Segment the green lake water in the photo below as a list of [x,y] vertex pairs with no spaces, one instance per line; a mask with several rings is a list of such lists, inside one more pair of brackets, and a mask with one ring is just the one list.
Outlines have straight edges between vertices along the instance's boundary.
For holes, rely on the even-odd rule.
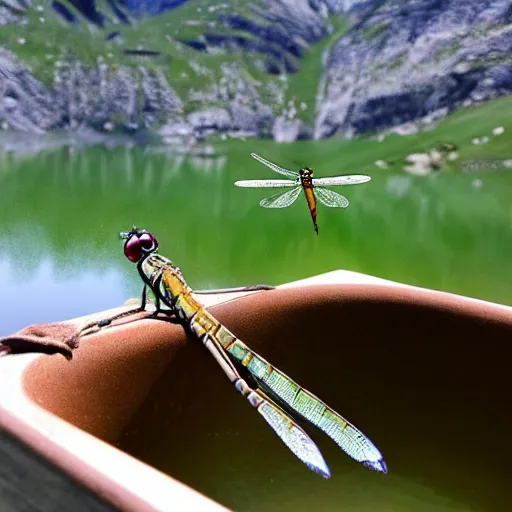
[[[278,284],[337,269],[347,269],[407,283],[512,305],[511,176],[505,172],[458,173],[448,172],[417,178],[398,171],[367,168],[358,171],[372,175],[372,182],[342,189],[352,204],[345,210],[318,206],[319,237],[314,233],[304,197],[287,209],[262,209],[258,201],[276,190],[239,189],[232,184],[237,179],[275,178],[274,173],[248,156],[254,146],[242,144],[221,146],[218,158],[174,157],[143,148],[96,148],[72,152],[66,149],[24,158],[3,155],[0,159],[0,300],[6,313],[0,329],[3,335],[30,323],[53,321],[116,306],[140,292],[137,271],[124,257],[118,233],[136,224],[153,232],[160,242],[160,252],[180,265],[190,286],[201,289],[262,283]],[[305,159],[320,177],[354,171],[306,143],[295,152],[288,146],[280,159],[276,146],[261,147],[260,154],[284,165],[299,167]],[[475,180],[480,179],[483,185],[475,188]]]
[[[279,145],[263,142],[229,141],[219,145],[216,158],[173,156],[156,148],[98,147],[72,151],[64,149],[22,158],[0,152],[0,299],[5,314],[0,330],[3,335],[31,323],[54,321],[116,306],[139,294],[140,284],[136,269],[124,258],[118,233],[136,224],[153,232],[160,242],[160,252],[178,263],[192,288],[209,288],[267,283],[275,285],[338,269],[346,269],[406,283],[512,305],[512,230],[512,178],[508,170],[470,172],[447,170],[424,177],[410,176],[396,164],[383,171],[372,164],[380,156],[393,163],[407,150],[420,149],[443,136],[442,125],[429,141],[424,137],[391,137],[383,143],[370,140]],[[312,167],[318,176],[365,172],[373,177],[368,184],[336,188],[347,196],[351,204],[346,210],[318,206],[319,237],[314,232],[304,197],[287,209],[263,209],[258,200],[279,190],[240,189],[232,184],[239,179],[280,178],[276,174],[250,157],[252,150],[289,168]],[[488,150],[490,155],[502,153],[509,140],[504,137]],[[474,156],[474,148],[467,147],[467,158]]]

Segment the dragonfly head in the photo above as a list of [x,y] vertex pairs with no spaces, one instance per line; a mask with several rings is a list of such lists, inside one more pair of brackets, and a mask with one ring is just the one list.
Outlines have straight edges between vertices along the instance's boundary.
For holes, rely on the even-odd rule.
[[158,243],[153,234],[143,229],[137,229],[134,225],[130,232],[124,232],[120,233],[120,238],[126,240],[124,244],[124,254],[130,261],[136,263],[158,249]]

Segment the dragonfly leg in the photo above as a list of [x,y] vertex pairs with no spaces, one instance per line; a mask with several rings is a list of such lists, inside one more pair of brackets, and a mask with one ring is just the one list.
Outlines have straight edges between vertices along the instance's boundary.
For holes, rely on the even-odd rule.
[[[95,333],[102,329],[112,326],[112,322],[121,318],[136,314],[142,311],[139,307],[113,316],[109,318],[107,318],[87,324],[82,328],[80,335],[85,336]],[[147,319],[152,319],[166,321],[173,324],[181,324],[180,320],[173,314],[170,314],[163,310],[150,312],[144,316],[135,318],[129,321],[135,321]],[[165,316],[159,316],[159,313],[163,313]]]
[[[155,301],[155,313],[157,314],[162,311],[160,298],[159,297],[157,293],[154,293]],[[160,278],[157,283],[158,288],[160,285],[161,278]]]
[[[159,312],[153,312],[144,318],[155,320],[159,320],[173,324],[176,324],[180,325],[182,324],[181,320],[173,314],[169,314],[166,312],[161,311]],[[159,316],[159,313],[164,313],[164,316]]]
[[[158,277],[156,277],[154,282],[151,286],[155,300],[154,304],[155,306],[155,311],[148,316],[155,319],[166,321],[176,324],[182,324],[181,320],[176,316],[176,311],[172,308],[163,310],[161,306],[162,302],[159,295],[155,290],[159,290],[163,277],[161,273]],[[159,316],[160,312],[163,316]]]
[[225,288],[221,289],[205,290],[193,290],[193,294],[216,294],[227,293],[248,292],[252,291],[273,290],[277,287],[270,285],[266,285],[262,284],[260,285],[255,285],[244,287]]
[[107,318],[97,321],[92,322],[83,327],[82,331],[82,335],[91,334],[102,328],[110,326],[112,322],[121,318],[130,316],[144,311],[147,303],[147,286],[145,283],[142,291],[141,304],[133,309],[128,310]]
[[140,309],[143,310],[145,309],[147,301],[147,286],[145,283],[142,290]]
[[[112,326],[112,322],[119,319],[140,313],[142,310],[138,307],[112,316],[98,321],[94,321],[89,323],[82,327],[80,335],[83,336],[89,335],[102,329]],[[132,322],[143,318],[134,318]]]
[[[159,297],[155,293],[155,311],[151,312],[146,318],[150,318],[152,319],[166,321],[173,324],[182,324],[181,320],[177,317],[174,311],[170,309],[165,310],[161,308],[161,302]],[[161,313],[164,316],[160,316]]]

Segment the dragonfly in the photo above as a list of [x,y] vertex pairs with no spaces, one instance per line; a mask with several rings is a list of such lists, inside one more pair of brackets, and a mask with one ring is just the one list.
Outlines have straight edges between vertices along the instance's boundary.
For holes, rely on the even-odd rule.
[[[330,471],[318,447],[296,420],[294,414],[315,425],[333,439],[335,443],[351,457],[365,466],[380,473],[387,473],[387,466],[379,450],[361,431],[310,392],[302,387],[246,345],[214,317],[194,296],[193,291],[187,284],[180,269],[170,260],[158,254],[158,242],[154,235],[146,230],[133,227],[131,231],[119,234],[124,241],[124,253],[128,260],[137,264],[138,272],[144,284],[142,292],[141,309],[146,309],[147,290],[154,296],[155,312],[151,315],[166,314],[164,319],[180,325],[191,335],[202,343],[222,369],[239,393],[244,396],[291,451],[310,469],[325,478],[330,478]],[[226,289],[215,291],[222,293]],[[243,378],[248,373],[251,377]]]
[[363,175],[348,175],[320,178],[313,178],[313,170],[307,167],[302,168],[298,172],[283,168],[263,158],[255,153],[251,153],[251,156],[276,172],[289,178],[285,180],[241,180],[234,183],[237,187],[262,188],[292,187],[292,189],[262,199],[259,204],[265,208],[284,208],[292,205],[303,191],[306,198],[315,231],[318,236],[317,213],[317,200],[326,206],[330,207],[345,208],[349,206],[349,200],[344,196],[324,187],[326,186],[353,185],[365,183],[371,180],[371,176]]

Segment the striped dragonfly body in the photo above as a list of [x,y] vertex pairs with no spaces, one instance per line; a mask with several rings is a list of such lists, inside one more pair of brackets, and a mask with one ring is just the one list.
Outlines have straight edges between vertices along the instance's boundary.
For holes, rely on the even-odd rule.
[[371,177],[364,175],[349,175],[321,178],[313,178],[313,170],[305,166],[298,172],[283,168],[252,152],[251,156],[277,173],[285,176],[289,179],[269,180],[243,180],[235,182],[235,186],[249,188],[280,188],[291,187],[291,189],[265,198],[260,201],[260,206],[267,208],[286,208],[295,202],[303,190],[307,202],[315,231],[318,235],[317,214],[317,201],[329,207],[345,208],[349,206],[349,200],[340,194],[324,187],[328,186],[351,185],[365,183],[371,180]]
[[[330,477],[330,471],[315,443],[287,411],[294,412],[315,425],[327,434],[350,456],[369,468],[383,473],[387,473],[387,467],[378,449],[363,433],[315,396],[249,348],[205,309],[193,295],[193,291],[186,283],[179,269],[170,260],[155,253],[157,243],[152,234],[135,228],[130,232],[121,235],[126,238],[125,253],[130,260],[138,263],[139,272],[145,284],[149,286],[155,296],[158,312],[161,301],[169,308],[165,313],[171,315],[189,332],[199,339],[217,361],[236,388],[260,414],[292,452],[312,470],[326,478]],[[251,376],[251,381],[246,381],[239,372],[243,366]],[[147,247],[134,250],[135,242],[142,238]],[[153,246],[144,241],[148,234],[154,241]],[[130,241],[132,245],[126,248]]]

